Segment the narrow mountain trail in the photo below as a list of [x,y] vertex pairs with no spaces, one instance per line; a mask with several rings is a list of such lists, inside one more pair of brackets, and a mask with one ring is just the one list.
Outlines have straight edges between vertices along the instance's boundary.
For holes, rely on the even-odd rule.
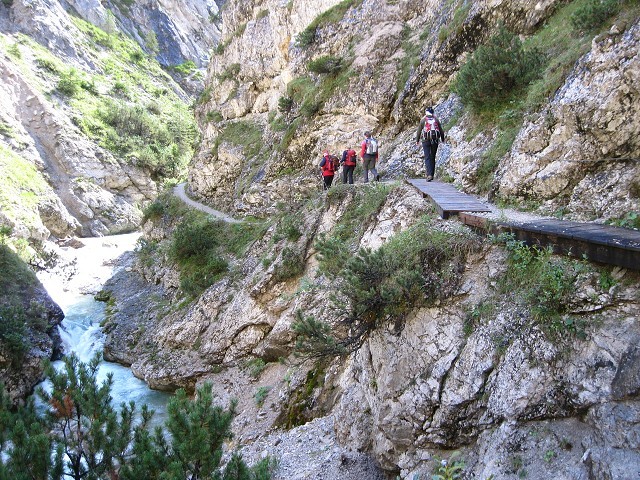
[[183,202],[192,207],[203,212],[229,223],[241,223],[241,221],[201,203],[189,198],[186,192],[186,181],[175,186],[173,190],[174,195],[181,199]]

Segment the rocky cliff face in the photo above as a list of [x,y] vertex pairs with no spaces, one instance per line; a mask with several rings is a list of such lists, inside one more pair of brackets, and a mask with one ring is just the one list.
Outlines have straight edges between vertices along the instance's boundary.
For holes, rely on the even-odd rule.
[[[441,147],[437,164],[463,188],[475,192],[487,153],[504,147],[493,121],[482,126],[482,118],[467,113],[448,91],[459,69],[476,47],[488,39],[499,22],[527,39],[559,23],[560,30],[568,31],[569,14],[563,2],[480,2],[468,3],[356,2],[272,2],[229,3],[223,11],[222,43],[212,59],[207,80],[211,98],[198,109],[205,140],[189,177],[193,192],[231,209],[264,212],[287,192],[302,196],[314,188],[313,177],[321,150],[341,151],[348,146],[359,146],[364,130],[373,130],[382,142],[381,168],[389,176],[413,175],[423,170],[420,152],[412,146],[418,121],[426,105],[435,105],[436,112],[451,131],[447,144]],[[488,180],[490,196],[534,204],[544,212],[560,211],[572,218],[604,221],[618,218],[629,209],[637,211],[638,147],[636,143],[638,91],[633,81],[638,63],[638,20],[632,14],[618,18],[608,32],[596,37],[579,61],[543,74],[552,77],[565,68],[569,73],[547,99],[526,112],[513,144],[499,155]],[[230,138],[228,125],[238,123],[261,132],[259,152],[248,152],[241,140]],[[331,77],[310,68],[310,62],[329,56],[340,61],[339,73]],[[566,52],[554,51],[548,55],[562,57]]]
[[0,280],[0,319],[3,325],[0,340],[0,379],[10,399],[16,404],[24,400],[43,378],[45,361],[53,358],[61,353],[61,340],[57,329],[64,317],[62,310],[50,297],[40,282],[19,257],[4,244],[0,244],[0,264],[3,274]]
[[[144,52],[158,53],[165,65],[173,66],[189,61],[200,67],[207,63],[209,47],[215,42],[217,28],[210,17],[217,13],[217,5],[212,2],[163,2],[150,5],[135,3],[103,5],[99,2],[13,1],[0,5],[1,72],[0,97],[0,146],[7,163],[3,165],[3,190],[15,189],[30,193],[3,200],[2,224],[11,226],[18,237],[40,244],[50,237],[93,236],[131,231],[139,225],[142,207],[155,197],[163,174],[153,170],[155,159],[140,161],[144,152],[114,146],[118,136],[125,138],[127,133],[119,131],[109,140],[103,115],[114,105],[138,105],[129,112],[139,114],[141,123],[151,115],[167,115],[179,122],[190,96],[160,69]],[[188,87],[197,90],[197,77],[174,73]],[[11,171],[10,163],[30,172],[28,178]],[[125,37],[123,32],[140,42],[141,47]],[[167,154],[157,150],[151,154],[157,158]],[[31,194],[37,201],[20,201]],[[181,125],[188,126],[193,122],[186,118]],[[150,144],[153,131],[145,133]],[[142,123],[140,128],[154,129]]]
[[[133,371],[160,389],[212,379],[221,398],[241,397],[236,426],[240,442],[251,442],[273,426],[291,427],[319,415],[334,419],[336,439],[372,456],[385,471],[406,478],[429,476],[455,450],[461,452],[467,478],[625,478],[638,472],[638,383],[636,342],[639,334],[637,274],[617,269],[604,271],[573,264],[575,292],[564,307],[564,325],[554,334],[525,306],[497,293],[510,264],[503,249],[483,242],[459,260],[456,280],[447,284],[447,294],[428,305],[414,308],[398,322],[382,323],[351,355],[318,363],[301,363],[292,353],[296,334],[290,329],[299,311],[339,327],[327,299],[332,285],[318,267],[318,234],[337,235],[353,201],[342,198],[297,212],[302,236],[289,244],[271,228],[234,267],[235,274],[216,283],[191,305],[160,318],[150,310],[138,324],[115,316],[110,337],[114,359],[132,364]],[[450,90],[456,73],[477,46],[489,39],[500,21],[527,41],[568,19],[567,2],[454,2],[369,2],[229,2],[222,13],[222,38],[209,67],[206,93],[197,109],[204,139],[189,175],[190,188],[197,195],[231,211],[263,215],[276,214],[275,204],[301,205],[306,198],[317,198],[316,165],[320,152],[358,146],[364,130],[372,130],[382,143],[381,164],[385,178],[422,174],[420,153],[414,148],[415,129],[425,106],[432,104],[447,127],[448,141],[439,150],[440,175],[449,176],[463,189],[508,201],[528,202],[541,212],[555,211],[574,219],[615,220],[638,209],[637,85],[633,82],[638,63],[638,16],[621,14],[598,36],[576,47],[575,58],[544,102],[530,100],[530,109],[504,112],[512,140],[504,147],[505,132],[466,109]],[[428,209],[416,194],[402,187],[393,190],[376,214],[366,221],[354,247],[377,248],[415,223]],[[165,263],[138,268],[149,281],[163,286],[168,297],[180,291],[178,273]],[[147,230],[147,238],[162,245],[176,226],[167,218]],[[302,272],[284,280],[278,274],[287,253],[303,260]],[[473,237],[454,223],[432,220],[431,229]],[[478,183],[490,155],[496,157],[485,190]],[[265,404],[253,401],[260,391]],[[332,64],[341,68],[328,74]]]
[[[534,319],[532,305],[522,304],[498,289],[509,265],[503,248],[482,241],[454,221],[429,220],[429,230],[459,238],[465,246],[449,265],[457,273],[437,288],[438,299],[426,307],[414,308],[398,322],[382,322],[350,356],[305,362],[294,354],[295,335],[291,327],[300,312],[334,325],[338,314],[329,297],[339,291],[318,268],[317,242],[321,235],[338,236],[350,209],[361,207],[354,192],[299,211],[301,237],[294,241],[280,238],[277,223],[231,268],[235,273],[219,281],[187,307],[163,313],[162,305],[180,289],[177,273],[167,263],[139,264],[137,268],[154,288],[137,295],[140,275],[125,271],[111,282],[117,310],[108,327],[107,351],[111,359],[131,365],[134,372],[157,389],[192,388],[199,382],[211,379],[222,402],[234,397],[241,399],[235,429],[239,443],[249,445],[277,427],[291,428],[317,416],[331,418],[339,444],[370,454],[385,472],[407,478],[432,474],[438,458],[448,458],[455,449],[464,461],[467,478],[517,478],[525,474],[533,478],[624,478],[638,466],[638,443],[632,438],[638,426],[638,366],[636,346],[640,332],[636,311],[640,302],[637,273],[572,263],[574,293],[567,300],[563,321],[576,322],[554,329]],[[431,211],[417,193],[405,186],[392,187],[383,205],[361,227],[357,246],[376,249]],[[156,251],[167,251],[166,238],[176,224],[164,217],[146,232],[148,241],[160,241]],[[297,429],[279,434],[276,444],[262,438],[260,453],[283,454],[279,443],[295,443]],[[299,274],[283,278],[279,274],[289,251],[299,251],[304,267]],[[288,472],[289,478],[304,478],[301,470]],[[318,432],[320,445],[330,437]]]

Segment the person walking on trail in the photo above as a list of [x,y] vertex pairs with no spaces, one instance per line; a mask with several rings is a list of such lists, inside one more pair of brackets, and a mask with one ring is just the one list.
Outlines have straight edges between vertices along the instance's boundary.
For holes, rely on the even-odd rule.
[[416,145],[422,144],[424,155],[424,159],[426,174],[426,180],[429,182],[433,180],[435,171],[435,164],[436,154],[439,142],[444,140],[444,131],[439,120],[434,114],[434,108],[428,107],[425,112],[425,115],[422,119],[416,134]]
[[379,175],[375,167],[378,160],[378,141],[372,136],[370,131],[366,131],[364,134],[365,138],[361,145],[361,151],[360,155],[363,161],[364,173],[364,182],[368,184],[369,178],[368,174],[370,169],[374,180],[379,181]]
[[353,178],[353,173],[356,167],[357,163],[357,152],[353,149],[347,149],[343,151],[342,156],[340,163],[342,164],[342,183],[345,184],[347,183],[352,184],[354,183]]
[[335,165],[334,160],[326,149],[323,153],[323,157],[319,165],[320,167],[323,180],[323,190],[327,190],[331,187],[332,183],[335,173],[336,168]]

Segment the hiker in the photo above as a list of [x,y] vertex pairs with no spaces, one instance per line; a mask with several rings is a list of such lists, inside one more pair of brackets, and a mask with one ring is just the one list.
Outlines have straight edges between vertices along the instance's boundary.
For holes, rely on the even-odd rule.
[[434,114],[434,108],[428,107],[425,112],[425,115],[422,119],[416,134],[416,145],[422,142],[426,175],[426,180],[429,182],[433,180],[435,171],[435,164],[436,154],[439,142],[444,140],[444,131],[439,120]]
[[[335,173],[336,168],[335,165],[334,160],[326,149],[323,153],[323,157],[319,165],[321,169],[322,179],[323,177],[323,190],[327,190],[331,187],[332,183]],[[337,157],[334,158],[337,160]]]
[[364,173],[364,182],[368,183],[369,180],[368,173],[370,169],[376,181],[379,181],[380,177],[375,167],[378,159],[378,141],[372,136],[370,130],[363,133],[365,137],[361,145],[361,151],[360,155],[363,161]]
[[354,183],[353,178],[353,173],[356,167],[357,161],[357,152],[351,148],[343,151],[341,160],[340,162],[342,166],[342,183],[345,184],[347,183],[352,184]]

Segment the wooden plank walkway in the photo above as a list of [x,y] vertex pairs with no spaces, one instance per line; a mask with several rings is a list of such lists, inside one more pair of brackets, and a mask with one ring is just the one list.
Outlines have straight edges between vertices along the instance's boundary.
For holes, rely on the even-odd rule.
[[488,233],[512,233],[515,239],[523,241],[530,245],[551,246],[556,253],[636,270],[640,270],[640,232],[630,229],[600,224],[575,222],[552,219],[543,219],[527,221],[506,221],[492,219],[468,212],[492,212],[489,207],[472,196],[458,191],[453,185],[436,181],[428,182],[424,179],[410,179],[406,181],[417,189],[434,204],[441,217],[446,219],[454,213],[465,224]]
[[523,241],[530,245],[551,246],[555,253],[567,255],[636,270],[640,270],[640,232],[630,229],[600,224],[586,223],[549,219],[521,222],[494,220],[469,213],[460,213],[459,218],[463,223],[486,232],[495,234],[503,232],[513,234],[515,239]]
[[483,203],[472,196],[459,191],[452,184],[436,181],[428,182],[424,179],[409,179],[406,181],[420,191],[424,196],[429,198],[434,204],[440,215],[443,219],[447,219],[451,214],[457,214],[460,212],[490,212],[491,210]]

